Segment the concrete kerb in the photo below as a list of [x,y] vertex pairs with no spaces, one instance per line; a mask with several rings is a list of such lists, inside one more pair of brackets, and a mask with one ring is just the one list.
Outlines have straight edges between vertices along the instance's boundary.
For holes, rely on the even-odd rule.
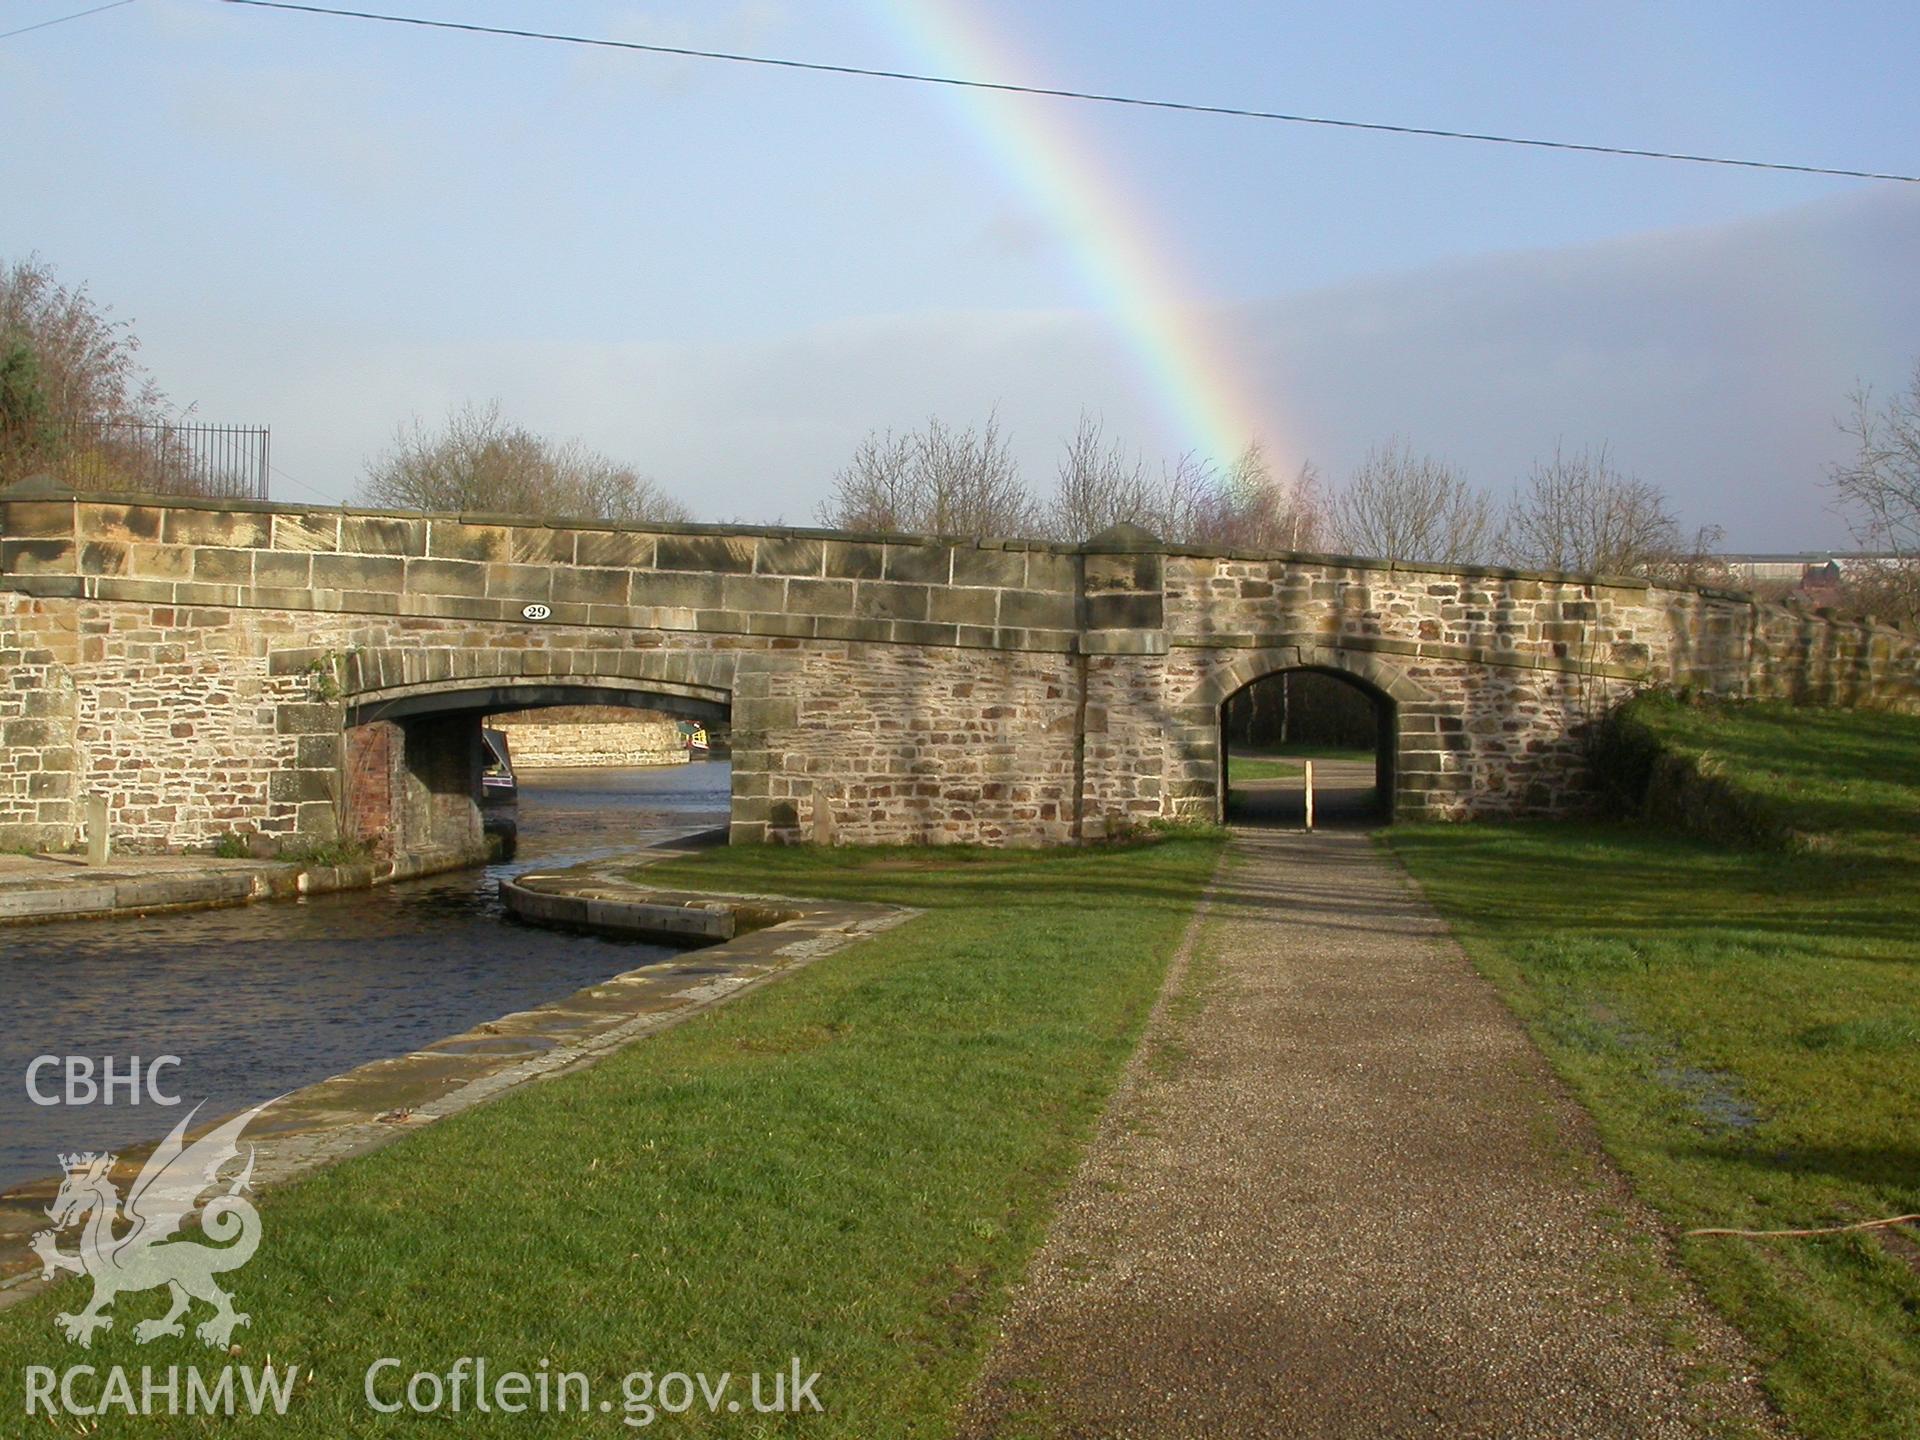
[[0,927],[121,918],[242,906],[262,901],[370,888],[485,863],[481,851],[434,850],[406,856],[327,865],[266,861],[220,861],[206,858],[198,868],[182,869],[182,861],[193,857],[128,857],[111,861],[104,869],[85,867],[67,857],[45,857],[46,870],[32,875],[0,876]]
[[[294,1092],[275,1103],[245,1137],[256,1150],[254,1187],[273,1188],[344,1158],[372,1152],[434,1121],[471,1109],[513,1089],[591,1066],[618,1050],[779,980],[864,938],[893,928],[922,913],[905,907],[760,896],[702,896],[670,891],[688,901],[716,905],[729,919],[748,911],[748,921],[733,938],[699,949],[697,967],[670,960],[646,964],[552,1002],[500,1017],[402,1056],[376,1060]],[[0,1194],[0,1309],[46,1287],[27,1246],[30,1235],[45,1226],[45,1208],[60,1181],[55,1175]],[[689,854],[683,839],[590,870],[624,869]],[[113,1176],[123,1187],[133,1179],[152,1145],[142,1145],[120,1156]],[[231,1117],[221,1115],[195,1127],[195,1136]]]

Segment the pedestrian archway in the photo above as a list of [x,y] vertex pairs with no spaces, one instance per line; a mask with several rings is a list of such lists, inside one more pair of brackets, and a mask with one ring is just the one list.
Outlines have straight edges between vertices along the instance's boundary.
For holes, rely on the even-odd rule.
[[1270,672],[1247,682],[1221,702],[1219,713],[1220,794],[1223,819],[1239,824],[1302,825],[1307,819],[1306,780],[1311,770],[1314,792],[1313,820],[1316,825],[1371,825],[1392,819],[1398,726],[1395,700],[1386,691],[1345,670],[1329,666],[1297,665]]

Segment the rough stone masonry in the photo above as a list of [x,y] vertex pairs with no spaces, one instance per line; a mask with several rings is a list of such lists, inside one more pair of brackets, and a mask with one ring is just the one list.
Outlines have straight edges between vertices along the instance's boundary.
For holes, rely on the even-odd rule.
[[1635,581],[1297,554],[1205,553],[1123,529],[1081,546],[713,526],[650,527],[15,490],[0,498],[0,846],[68,847],[79,839],[84,796],[107,798],[113,844],[128,851],[201,847],[230,833],[282,844],[354,835],[407,854],[475,843],[480,716],[557,704],[627,705],[729,723],[733,741],[733,839],[1048,844],[1098,837],[1149,821],[1221,814],[1221,704],[1246,683],[1292,668],[1332,672],[1366,689],[1381,720],[1380,774],[1397,816],[1560,815],[1588,804],[1582,734],[1603,709],[1637,686],[1664,681],[1728,694],[1853,704],[1920,705],[1920,644],[1900,631],[1706,589],[1663,589]]
[[511,764],[519,770],[553,767],[652,766],[684,763],[690,758],[676,721],[641,711],[596,707],[557,707],[490,716],[489,725],[502,731],[509,741]]

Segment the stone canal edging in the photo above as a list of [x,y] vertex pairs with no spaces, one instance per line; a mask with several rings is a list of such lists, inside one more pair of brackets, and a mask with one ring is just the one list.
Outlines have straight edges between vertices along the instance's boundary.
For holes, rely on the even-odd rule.
[[772,926],[801,921],[842,908],[835,902],[806,902],[779,897],[659,890],[640,885],[625,876],[635,863],[631,857],[579,865],[555,872],[529,873],[501,883],[500,892],[504,907],[526,922],[678,945],[709,945]]
[[[661,924],[648,908],[679,910],[686,923],[674,943],[703,947],[637,967],[548,1003],[500,1017],[400,1056],[370,1062],[274,1101],[244,1137],[255,1150],[253,1185],[269,1189],[341,1159],[373,1151],[423,1126],[471,1108],[527,1083],[553,1078],[593,1064],[623,1047],[690,1019],[919,914],[913,909],[869,903],[645,891],[630,884],[647,924]],[[44,1287],[27,1240],[46,1224],[46,1208],[60,1181],[51,1175],[0,1194],[0,1309]],[[613,902],[586,893],[613,887],[619,870],[688,853],[676,846],[538,876],[545,899],[603,906]],[[125,1190],[152,1147],[144,1144],[119,1156],[112,1176]],[[695,932],[701,927],[728,928],[728,937],[709,944]],[[203,1133],[230,1117],[211,1117],[191,1133]],[[511,926],[503,928],[502,945],[512,945]]]
[[0,927],[246,905],[260,900],[285,899],[372,887],[485,863],[484,851],[444,849],[332,866],[268,861],[222,860],[204,856],[120,858],[98,867],[85,865],[76,857],[6,857],[11,863],[0,869]]

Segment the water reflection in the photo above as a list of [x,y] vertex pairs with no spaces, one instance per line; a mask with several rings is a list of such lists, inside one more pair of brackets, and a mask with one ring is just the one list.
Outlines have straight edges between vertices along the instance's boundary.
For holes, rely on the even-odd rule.
[[[40,1054],[128,1057],[181,1056],[165,1087],[192,1103],[206,1097],[210,1112],[233,1110],[386,1055],[399,1054],[512,1010],[523,1009],[673,952],[650,946],[535,929],[507,921],[496,897],[501,875],[616,854],[726,819],[731,774],[723,761],[662,768],[523,771],[519,805],[520,849],[514,862],[375,890],[239,909],[0,931],[0,975],[10,1023],[0,1038],[0,1188],[54,1170],[58,1150],[116,1148],[165,1133],[180,1113],[150,1105],[48,1109],[31,1104],[23,1081],[27,1065]],[[44,1073],[43,1094],[57,1082]]]

